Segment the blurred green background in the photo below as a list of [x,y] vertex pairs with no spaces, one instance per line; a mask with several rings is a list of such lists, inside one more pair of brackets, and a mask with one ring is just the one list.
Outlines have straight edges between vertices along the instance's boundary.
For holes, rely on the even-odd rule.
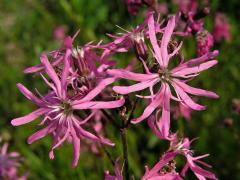
[[[44,89],[39,77],[23,75],[23,68],[39,63],[39,56],[42,51],[50,51],[59,47],[59,43],[54,40],[53,33],[54,29],[59,26],[65,26],[67,34],[73,35],[80,27],[81,31],[76,44],[83,44],[90,41],[97,42],[102,39],[107,42],[106,33],[120,32],[114,25],[119,25],[128,30],[142,20],[130,16],[125,5],[122,0],[33,0],[0,0],[0,136],[11,144],[10,149],[19,151],[25,160],[20,170],[30,172],[30,179],[47,179],[51,180],[58,179],[102,179],[105,170],[114,171],[108,159],[102,151],[97,155],[82,151],[78,168],[73,170],[70,165],[72,156],[71,145],[67,145],[56,151],[56,157],[54,161],[48,160],[48,155],[51,139],[46,138],[29,146],[26,142],[27,137],[35,131],[37,122],[15,128],[10,125],[10,119],[22,116],[32,111],[35,107],[20,94],[16,87],[16,83],[21,82],[32,90],[36,87]],[[220,100],[201,99],[200,103],[208,105],[207,111],[194,113],[192,119],[189,123],[182,119],[172,121],[175,126],[189,138],[200,137],[194,144],[195,154],[209,153],[212,155],[205,160],[213,166],[213,170],[220,179],[240,179],[240,157],[239,153],[240,147],[240,116],[232,110],[232,100],[240,97],[240,72],[239,68],[240,60],[239,56],[240,42],[239,30],[240,6],[240,0],[211,0],[211,15],[206,18],[206,28],[211,32],[213,28],[213,21],[215,13],[220,11],[227,15],[231,25],[232,41],[219,43],[213,49],[220,49],[219,63],[216,67],[203,73],[195,80],[193,85],[217,92],[220,96]],[[164,142],[159,142],[144,123],[129,130],[128,138],[129,148],[130,170],[139,178],[144,172],[144,165],[148,164],[151,168],[158,160],[160,155],[167,147]],[[107,148],[114,158],[121,155],[121,147],[120,136],[111,125],[107,125],[107,136],[118,144],[115,149]],[[185,56],[190,58],[195,56],[195,46],[190,39],[184,44]],[[117,61],[121,64],[126,64],[125,56],[119,56]],[[226,125],[226,118],[231,119],[232,125]]]

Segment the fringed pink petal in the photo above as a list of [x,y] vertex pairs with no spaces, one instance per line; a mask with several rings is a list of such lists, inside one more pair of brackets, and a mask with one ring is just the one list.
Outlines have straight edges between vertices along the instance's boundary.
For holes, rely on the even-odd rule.
[[152,80],[145,81],[129,86],[114,86],[113,89],[116,93],[123,94],[123,95],[128,94],[134,92],[140,91],[150,87],[157,83],[160,80],[158,79],[154,79]]
[[183,78],[187,75],[197,74],[214,66],[219,62],[215,60],[212,60],[201,64],[197,66],[191,67],[186,67],[179,69],[174,69],[170,72],[172,72],[172,76],[177,77],[183,77]]
[[11,123],[13,126],[17,126],[29,123],[30,122],[31,122],[36,119],[40,116],[48,112],[49,110],[44,108],[40,108],[27,115],[22,117],[13,119],[11,122]]
[[37,97],[30,91],[24,86],[22,84],[18,83],[17,86],[20,91],[24,96],[35,104],[37,105],[41,105],[42,104],[42,100]]
[[56,123],[51,123],[51,124],[44,128],[36,132],[28,138],[28,144],[31,144],[36,141],[40,139],[53,132],[56,128]]
[[158,95],[158,97],[154,98],[151,103],[147,106],[141,116],[132,120],[131,122],[134,124],[136,124],[142,121],[147,118],[154,112],[156,108],[160,106],[161,102],[161,96],[163,95]]
[[49,62],[46,54],[42,54],[40,58],[42,63],[44,66],[46,72],[52,80],[54,83],[56,87],[58,94],[59,97],[61,97],[62,93],[61,94],[62,90],[61,83],[58,77],[58,76],[52,66]]
[[72,137],[73,149],[73,155],[72,166],[73,168],[77,167],[78,161],[79,161],[80,153],[80,140],[77,136],[74,128],[72,128],[71,133]]
[[154,56],[155,56],[158,63],[159,63],[160,67],[163,67],[164,66],[161,54],[161,51],[157,41],[155,27],[154,17],[153,14],[151,14],[148,20],[149,36],[154,52]]
[[121,107],[125,102],[124,98],[119,100],[113,101],[106,101],[108,102],[100,101],[90,101],[78,104],[73,105],[72,108],[75,109],[80,109],[78,110],[83,109],[111,109]]
[[167,25],[163,34],[163,35],[161,43],[161,52],[162,60],[165,68],[166,67],[168,66],[169,58],[168,52],[167,48],[168,50],[168,45],[170,41],[173,31],[175,27],[175,16],[171,16],[169,20],[168,21]]
[[173,86],[176,92],[184,103],[189,107],[194,110],[201,111],[201,110],[205,110],[206,108],[203,106],[196,103],[188,96],[186,92],[184,92],[184,90],[175,83],[173,83]]
[[69,72],[70,66],[70,64],[69,59],[71,55],[71,50],[69,49],[67,49],[65,54],[64,57],[64,65],[61,78],[61,87],[63,88],[62,91],[62,95],[64,99],[66,98],[67,84],[67,80],[70,70]]
[[100,93],[104,90],[104,88],[115,81],[117,79],[113,78],[107,78],[99,82],[97,86],[89,92],[86,96],[79,100],[76,100],[71,103],[74,105],[76,105],[83,102],[89,101],[93,99]]
[[219,98],[219,97],[216,93],[209,91],[197,88],[192,87],[181,81],[176,79],[174,79],[174,82],[179,86],[186,92],[193,95],[202,96],[212,98]]
[[113,69],[111,70],[107,70],[107,73],[112,76],[119,78],[121,78],[130,80],[139,81],[145,81],[153,79],[158,77],[160,75],[156,74],[148,74],[134,73],[127,70],[121,69],[117,70],[119,69]]
[[171,95],[170,88],[167,84],[166,87],[163,97],[163,99],[162,114],[160,120],[158,123],[159,130],[160,130],[162,134],[164,139],[168,139],[170,127],[170,99]]

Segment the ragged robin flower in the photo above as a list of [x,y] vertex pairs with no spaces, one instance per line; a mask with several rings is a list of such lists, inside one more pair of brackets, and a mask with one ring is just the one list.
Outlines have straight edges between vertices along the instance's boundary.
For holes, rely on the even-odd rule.
[[[205,107],[193,101],[191,97],[188,94],[213,98],[218,98],[218,95],[212,92],[188,86],[186,82],[197,76],[203,71],[208,69],[217,64],[217,60],[211,60],[218,55],[218,51],[209,52],[200,57],[189,60],[185,62],[181,61],[176,67],[169,69],[169,62],[174,60],[177,55],[179,55],[179,51],[182,45],[182,43],[169,52],[169,45],[175,26],[175,16],[171,16],[168,22],[161,39],[160,46],[156,36],[156,31],[153,13],[148,20],[149,34],[150,39],[153,49],[152,53],[157,65],[153,70],[148,67],[146,62],[142,61],[146,74],[136,73],[122,69],[117,69],[107,70],[107,73],[113,77],[126,79],[140,82],[131,86],[117,86],[113,87],[114,91],[120,94],[127,94],[140,91],[146,89],[150,90],[150,96],[144,96],[136,95],[139,97],[152,100],[146,108],[141,116],[132,120],[132,123],[138,123],[149,117],[155,110],[157,114],[161,115],[160,120],[157,120],[156,123],[163,137],[168,139],[170,126],[170,98],[194,110],[200,111],[205,109]],[[156,91],[156,86],[161,87]]]
[[[111,101],[95,101],[94,98],[102,92],[106,86],[114,82],[115,78],[110,77],[97,82],[95,87],[80,86],[75,87],[78,89],[77,94],[71,92],[68,88],[72,89],[69,81],[71,80],[70,72],[71,66],[70,62],[72,53],[70,49],[67,49],[64,58],[64,65],[60,77],[49,62],[46,54],[42,54],[41,58],[41,62],[47,75],[50,77],[50,81],[42,75],[45,82],[51,89],[45,97],[39,93],[38,97],[21,84],[17,85],[23,95],[39,107],[38,109],[25,116],[11,120],[12,125],[17,126],[29,123],[41,116],[44,117],[40,125],[45,127],[32,135],[28,138],[28,143],[30,144],[48,135],[53,136],[53,142],[49,156],[52,160],[54,157],[54,150],[62,145],[65,140],[70,141],[73,145],[73,155],[72,166],[76,168],[80,154],[80,139],[87,139],[94,142],[97,142],[112,146],[115,145],[109,140],[97,135],[95,135],[90,132],[83,129],[83,126],[94,116],[94,112],[89,114],[88,113],[89,110],[106,109],[118,108],[124,104],[124,99],[122,99]],[[79,111],[86,115],[82,118],[77,114]]]

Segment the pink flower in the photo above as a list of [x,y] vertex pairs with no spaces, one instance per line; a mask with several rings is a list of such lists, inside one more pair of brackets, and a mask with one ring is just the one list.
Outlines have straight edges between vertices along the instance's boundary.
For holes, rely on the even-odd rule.
[[[181,47],[182,43],[180,45],[170,52],[168,48],[175,25],[175,16],[171,16],[165,29],[162,38],[160,46],[159,47],[156,35],[153,15],[151,15],[148,22],[150,39],[153,49],[153,55],[156,61],[157,67],[150,71],[145,62],[143,60],[142,62],[145,68],[145,74],[136,73],[121,69],[107,70],[107,73],[117,78],[123,78],[139,82],[131,86],[116,86],[112,89],[119,94],[127,94],[140,91],[148,88],[150,91],[150,96],[141,96],[137,95],[138,97],[150,99],[151,103],[146,108],[141,116],[132,120],[132,123],[138,123],[147,118],[156,110],[157,116],[161,113],[161,117],[157,124],[162,136],[168,140],[170,124],[170,99],[175,100],[192,109],[200,111],[205,109],[205,107],[194,102],[188,94],[213,98],[218,98],[218,95],[212,92],[192,87],[186,84],[186,80],[190,80],[201,72],[217,64],[217,60],[210,60],[218,54],[218,51],[208,53],[198,58],[192,59],[186,62],[182,62],[176,67],[170,70],[168,69],[169,62],[178,52]],[[171,85],[175,91],[177,97],[174,97],[170,89]],[[158,86],[160,86],[158,92],[154,92],[154,86]]]
[[[145,174],[142,179],[143,180],[150,180],[161,179],[178,180],[182,179],[180,176],[185,177],[187,170],[190,169],[196,176],[199,180],[205,180],[206,178],[213,179],[217,179],[215,175],[212,173],[204,169],[197,164],[199,164],[203,165],[207,167],[212,167],[199,159],[201,159],[210,155],[206,154],[201,156],[193,157],[193,152],[190,148],[190,145],[192,141],[190,141],[186,138],[180,141],[176,140],[172,142],[171,142],[169,150],[163,155],[158,163],[150,170],[149,170],[147,166]],[[180,155],[185,157],[186,158],[186,162],[181,172],[181,176],[176,172],[175,165],[175,158]]]
[[206,178],[213,179],[217,179],[215,175],[212,173],[200,167],[197,163],[201,164],[207,167],[212,167],[199,159],[201,159],[206,157],[210,155],[209,154],[193,157],[193,152],[190,148],[190,145],[194,139],[191,141],[190,142],[188,138],[184,138],[182,141],[178,142],[172,142],[171,147],[171,151],[172,149],[174,153],[175,152],[179,155],[183,155],[186,159],[186,163],[184,167],[181,172],[181,174],[184,178],[188,169],[192,169],[191,170],[196,176],[199,180],[205,179]]
[[45,96],[39,95],[40,97],[36,96],[21,84],[17,85],[23,95],[39,107],[38,109],[27,115],[19,118],[14,119],[11,121],[12,125],[17,126],[29,123],[41,116],[45,116],[40,125],[46,126],[32,135],[28,139],[28,143],[30,144],[48,135],[53,136],[53,142],[51,150],[49,154],[50,159],[54,159],[54,150],[62,145],[67,138],[73,145],[73,157],[72,166],[76,168],[80,153],[80,139],[86,139],[112,146],[115,145],[107,139],[100,136],[97,136],[83,129],[83,126],[93,117],[95,113],[87,114],[86,111],[79,111],[84,114],[84,118],[75,115],[76,111],[81,110],[111,109],[121,107],[124,103],[124,99],[120,99],[115,101],[97,101],[93,100],[96,96],[100,94],[106,86],[114,82],[116,78],[106,78],[98,82],[94,88],[88,87],[84,85],[76,87],[75,95],[68,91],[69,85],[69,81],[72,58],[70,49],[67,49],[64,58],[64,64],[60,79],[53,67],[49,62],[45,53],[41,57],[41,62],[45,72],[46,72],[52,81],[48,81],[42,74],[45,83],[50,87],[51,91]]
[[21,176],[23,177],[18,177],[17,172],[18,174],[18,168],[20,164],[21,158],[19,154],[20,153],[14,152],[7,153],[8,144],[6,142],[0,149],[0,179],[4,179],[15,180],[19,179],[20,180],[25,180],[27,176],[28,175]]
[[[150,170],[148,166],[145,166],[146,171],[145,172],[144,176],[140,179],[143,180],[182,180],[181,176],[175,171],[175,164],[170,162],[171,161],[174,159],[174,154],[169,154],[171,153],[163,155],[159,162]],[[168,166],[168,171],[164,170],[164,167]]]
[[223,39],[227,41],[230,41],[231,39],[230,29],[230,25],[227,18],[224,14],[220,13],[216,13],[218,14],[215,17],[214,26],[214,30],[213,35],[214,39],[216,42],[220,42]]
[[105,175],[105,180],[123,180],[123,176],[122,175],[124,165],[124,163],[120,172],[118,165],[119,160],[117,159],[115,162],[114,168],[115,176],[110,175],[108,170],[107,172],[106,170]]
[[207,53],[209,53],[211,48],[213,47],[214,43],[213,37],[208,31],[204,30],[203,31],[199,31],[196,36],[197,42],[197,52],[198,56],[201,56]]

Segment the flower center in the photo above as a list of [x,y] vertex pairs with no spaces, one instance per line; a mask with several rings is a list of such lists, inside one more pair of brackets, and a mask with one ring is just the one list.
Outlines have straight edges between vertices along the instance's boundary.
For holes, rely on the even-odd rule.
[[161,69],[157,72],[159,73],[159,78],[160,76],[161,81],[165,82],[169,82],[171,79],[171,72],[167,69]]
[[72,107],[70,103],[68,102],[62,102],[62,104],[60,106],[63,111],[64,114],[67,115],[71,113],[72,113],[73,109],[72,111]]

